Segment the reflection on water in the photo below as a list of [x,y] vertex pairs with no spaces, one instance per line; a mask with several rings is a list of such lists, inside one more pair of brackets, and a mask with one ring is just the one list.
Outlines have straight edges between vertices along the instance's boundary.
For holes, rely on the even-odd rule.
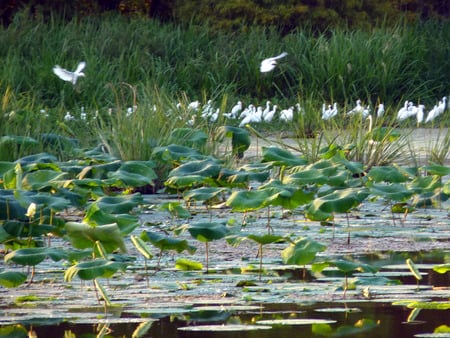
[[[412,321],[408,322],[412,310],[402,306],[394,306],[390,303],[376,302],[351,302],[346,304],[339,302],[333,303],[316,303],[312,305],[286,304],[264,304],[259,312],[254,310],[233,312],[220,316],[215,313],[211,313],[211,322],[205,314],[197,322],[187,316],[181,315],[166,316],[152,323],[151,327],[143,337],[161,338],[174,337],[200,337],[205,338],[230,337],[251,338],[314,337],[335,335],[357,337],[412,337],[416,334],[433,332],[442,325],[450,326],[450,310],[422,310]],[[321,324],[274,326],[269,330],[230,332],[199,332],[179,331],[178,328],[193,325],[224,324],[254,324],[257,320],[278,319],[294,319],[292,318],[328,319],[337,321],[333,324]],[[72,324],[64,322],[56,325],[46,326],[33,325],[33,329],[38,337],[96,337],[103,326],[103,324]],[[108,325],[109,333],[106,337],[130,337],[139,324],[134,322],[137,316],[133,316],[128,323],[112,324]],[[2,327],[0,333],[5,337],[6,327]],[[23,327],[29,329],[29,324]],[[345,312],[346,306],[350,311]]]

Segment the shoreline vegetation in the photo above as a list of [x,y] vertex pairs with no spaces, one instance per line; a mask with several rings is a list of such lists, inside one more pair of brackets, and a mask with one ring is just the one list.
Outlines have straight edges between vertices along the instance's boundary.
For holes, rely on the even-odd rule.
[[[1,101],[0,134],[36,138],[49,133],[77,139],[81,147],[91,147],[114,137],[145,140],[133,143],[134,154],[121,154],[122,159],[147,159],[151,150],[140,149],[166,144],[173,128],[186,127],[193,118],[188,103],[198,101],[204,107],[210,100],[220,115],[215,125],[239,125],[239,120],[229,121],[222,117],[240,100],[245,105],[264,106],[267,100],[282,109],[299,105],[303,114],[295,114],[293,121],[287,124],[275,118],[273,122],[258,125],[258,131],[293,131],[299,138],[316,136],[326,129],[341,130],[356,125],[342,114],[353,108],[358,98],[374,113],[379,103],[384,103],[386,112],[378,125],[393,127],[415,127],[415,118],[397,123],[395,116],[406,100],[425,105],[426,113],[450,92],[448,85],[450,45],[443,43],[450,32],[449,21],[429,21],[411,24],[404,20],[393,26],[381,25],[368,30],[332,29],[320,34],[306,28],[283,35],[274,28],[251,27],[239,34],[214,30],[209,25],[177,25],[143,17],[129,18],[118,15],[107,15],[100,17],[78,17],[66,22],[52,16],[47,20],[29,17],[27,10],[17,14],[9,26],[1,28],[0,45],[11,47],[0,50],[0,64],[2,71],[0,82]],[[51,70],[56,64],[72,71],[81,60],[86,62],[85,75],[74,85],[60,80]],[[285,50],[289,55],[270,73],[259,73],[259,63],[266,57],[278,54]],[[320,119],[323,104],[337,102],[340,112],[334,120],[325,122]],[[204,130],[209,137],[215,131],[213,125],[197,116],[195,128]],[[448,111],[425,127],[448,128]],[[75,118],[70,123],[64,118],[68,113]],[[137,114],[130,118],[128,112],[137,108]],[[130,135],[129,130],[138,131],[139,136]]]

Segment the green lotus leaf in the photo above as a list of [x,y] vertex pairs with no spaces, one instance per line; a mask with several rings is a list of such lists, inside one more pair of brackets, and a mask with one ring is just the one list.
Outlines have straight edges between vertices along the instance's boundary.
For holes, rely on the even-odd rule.
[[220,239],[228,235],[230,230],[224,225],[220,223],[208,222],[203,222],[201,223],[196,223],[192,224],[187,228],[192,237],[202,242],[208,242]]
[[124,214],[129,212],[133,209],[139,205],[143,203],[143,197],[139,192],[134,194],[113,196],[105,196],[100,198],[96,201],[92,203],[97,205],[99,209],[106,213],[119,214]]
[[338,157],[340,158],[333,158],[333,160],[342,165],[352,174],[355,175],[360,175],[364,173],[364,165],[362,162],[348,161],[347,159]]
[[72,204],[67,200],[65,198],[56,196],[50,193],[44,192],[37,193],[29,191],[21,191],[17,190],[14,192],[14,196],[19,202],[22,206],[27,208],[31,203],[35,203],[37,206],[37,210],[47,207],[54,211],[61,211],[68,208]]
[[349,188],[347,189],[337,190],[334,192],[318,198],[314,199],[310,205],[308,209],[308,213],[313,214],[318,210],[327,213],[343,213],[348,212],[352,208],[356,206],[362,202],[369,194],[368,190],[363,188]]
[[262,152],[263,162],[273,162],[274,165],[279,166],[293,166],[304,165],[308,163],[305,159],[293,154],[287,150],[276,147],[262,147]]
[[399,170],[399,168],[391,166],[375,166],[377,167],[372,167],[368,173],[368,177],[375,182],[381,182],[400,183],[408,181],[410,177],[407,172]]
[[247,186],[252,181],[259,182],[263,182],[267,180],[270,174],[270,170],[262,171],[248,171],[242,168],[238,170],[235,170],[227,168],[222,168],[219,175],[218,180],[225,185],[241,186],[243,187]]
[[14,162],[4,161],[0,161],[0,178],[7,172],[14,169],[16,165]]
[[62,198],[70,202],[71,206],[76,207],[81,209],[81,208],[85,206],[88,200],[88,195],[83,193],[83,194],[64,188],[56,188],[54,189],[55,193],[54,195]]
[[19,163],[23,166],[35,163],[55,163],[59,160],[53,155],[46,153],[39,153],[37,154],[36,154],[25,156],[15,161],[15,163]]
[[432,192],[441,187],[442,187],[442,184],[440,176],[436,175],[431,175],[433,176],[423,176],[415,177],[412,181],[407,184],[408,188],[413,191],[417,194],[421,194],[427,192]]
[[427,302],[423,301],[412,301],[407,304],[408,309],[409,308],[431,309],[438,310],[446,310],[450,309],[450,302],[448,301],[431,301]]
[[6,263],[10,261],[20,265],[34,266],[42,262],[45,258],[50,257],[53,261],[58,261],[67,257],[64,250],[58,248],[50,247],[39,247],[35,248],[26,248],[18,249],[7,254],[4,259]]
[[35,147],[39,145],[39,143],[36,139],[26,136],[10,135],[8,135],[0,137],[0,150],[5,151],[13,149],[10,147],[19,147],[22,149]]
[[35,223],[23,222],[16,220],[12,220],[10,221],[5,221],[2,226],[3,230],[10,236],[18,238],[37,237],[50,233],[55,234],[60,234],[60,227],[53,224],[39,224]]
[[296,208],[301,205],[307,204],[312,200],[314,196],[314,192],[310,191],[305,191],[295,186],[282,184],[280,180],[272,180],[266,184],[261,186],[259,190],[267,191],[268,195],[269,195],[266,200],[266,205],[280,206],[286,209],[292,210]]
[[14,190],[4,190],[0,189],[0,219],[5,220],[20,220],[24,221],[29,219],[25,215],[27,212],[27,207],[22,206],[16,199],[14,196]]
[[200,175],[189,175],[185,176],[177,176],[169,177],[164,183],[164,185],[170,188],[177,189],[191,188],[195,186],[198,186],[202,184],[206,184],[209,182],[213,183],[213,180],[208,177],[207,177]]
[[234,191],[231,195],[226,201],[226,205],[231,207],[235,211],[245,212],[250,211],[259,210],[267,205],[267,200],[271,195],[272,191],[267,189],[265,190],[244,190]]
[[182,195],[185,200],[206,201],[218,198],[219,196],[220,195],[229,190],[227,189],[229,188],[211,187],[203,187],[195,189],[194,189],[187,192]]
[[450,263],[445,263],[447,264],[442,264],[434,266],[433,269],[435,271],[441,274],[443,274],[449,271],[450,271]]
[[250,234],[245,237],[259,244],[264,245],[279,242],[285,241],[285,237],[283,236],[271,234],[258,235],[254,234]]
[[220,165],[214,160],[208,159],[200,160],[192,161],[185,163],[174,169],[169,173],[169,178],[173,177],[194,176],[200,176],[213,178],[217,178],[219,174],[221,169],[221,165]]
[[108,253],[112,252],[119,248],[122,252],[126,252],[126,248],[124,242],[120,229],[116,223],[96,226],[92,226],[86,223],[70,222],[65,223],[66,236],[74,248],[82,249],[93,248],[94,244],[98,241],[100,242]]
[[127,264],[122,262],[112,261],[105,259],[97,259],[90,261],[86,262],[82,262],[72,266],[65,271],[64,277],[65,281],[69,282],[76,276],[83,280],[92,280],[98,278],[110,278],[119,270],[126,271]]
[[166,162],[179,162],[185,160],[198,160],[205,159],[206,156],[202,154],[198,151],[192,148],[174,144],[161,147],[155,147],[152,154],[152,158]]
[[245,129],[237,127],[231,126],[220,126],[216,131],[216,140],[222,141],[226,137],[231,138],[232,152],[233,155],[243,154],[250,146],[251,142],[250,133]]
[[303,265],[309,264],[310,262],[314,260],[318,252],[326,251],[326,246],[320,243],[305,237],[301,237],[291,244],[281,252],[282,259],[284,264]]
[[23,188],[29,190],[38,190],[49,187],[54,187],[60,184],[56,181],[64,180],[68,177],[68,173],[60,172],[52,170],[37,170],[26,174],[23,180]]
[[196,247],[189,245],[187,240],[180,239],[163,235],[155,232],[144,231],[141,235],[141,239],[147,242],[151,242],[154,246],[158,248],[162,251],[169,250],[174,250],[179,253],[184,252],[182,251],[187,251],[192,254],[196,251]]
[[11,288],[19,286],[25,282],[27,278],[27,275],[23,273],[19,272],[9,271],[4,271],[0,272],[0,285],[7,288]]
[[109,173],[113,172],[119,169],[123,161],[117,160],[115,161],[106,163],[89,165],[84,167],[81,171],[77,176],[78,179],[84,179],[88,178],[93,179],[107,179]]
[[324,269],[330,266],[336,267],[339,270],[346,274],[350,273],[354,271],[363,272],[368,272],[375,273],[379,270],[377,268],[371,265],[363,263],[358,262],[354,262],[346,260],[337,260],[333,261],[328,261],[316,263],[312,264],[312,272],[320,272]]
[[119,228],[122,234],[125,235],[131,233],[135,228],[139,226],[139,217],[134,215],[126,214],[114,214],[108,213],[102,210],[98,204],[91,204],[86,210],[85,216],[82,221],[92,226],[116,223]]
[[128,161],[121,165],[119,169],[113,172],[108,173],[108,177],[122,182],[124,187],[139,187],[147,185],[153,185],[155,180],[157,176],[153,169],[155,167],[155,163],[151,161]]
[[450,175],[450,166],[442,165],[434,163],[432,163],[429,165],[422,168],[428,172],[428,173],[432,175],[436,175],[441,177],[443,176]]
[[204,268],[203,267],[202,263],[186,259],[182,258],[180,258],[176,260],[175,266],[177,270],[188,271],[202,270]]
[[398,183],[386,184],[378,183],[374,183],[369,186],[370,193],[374,195],[379,196],[388,200],[401,201],[405,201],[409,199],[415,192],[409,189],[405,185]]
[[300,186],[311,185],[321,185],[326,184],[328,179],[328,175],[322,170],[314,168],[310,169],[305,169],[300,171],[298,167],[295,167],[295,172],[288,174],[283,178],[282,183],[288,185],[292,184]]

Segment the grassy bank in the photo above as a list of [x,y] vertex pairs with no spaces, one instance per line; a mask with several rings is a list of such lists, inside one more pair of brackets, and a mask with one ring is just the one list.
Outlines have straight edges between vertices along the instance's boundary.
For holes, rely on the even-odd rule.
[[[256,28],[237,35],[214,33],[206,27],[191,26],[182,27],[165,24],[149,19],[128,19],[117,16],[97,18],[80,18],[64,24],[55,18],[47,22],[32,20],[22,12],[8,28],[1,28],[0,45],[9,47],[0,49],[0,90],[2,101],[0,121],[0,134],[32,136],[53,132],[80,139],[84,146],[98,141],[100,134],[107,138],[117,132],[108,120],[120,121],[128,108],[137,105],[141,115],[137,134],[135,124],[123,131],[133,130],[133,134],[144,140],[167,137],[167,132],[178,126],[183,126],[190,117],[186,110],[177,113],[182,119],[167,118],[167,111],[175,111],[177,102],[187,103],[196,100],[204,103],[211,98],[224,113],[238,100],[263,106],[268,98],[280,107],[288,107],[300,102],[307,111],[302,123],[314,130],[323,126],[317,122],[323,102],[337,101],[343,111],[351,106],[358,97],[374,108],[379,101],[387,105],[387,122],[394,120],[396,111],[406,99],[422,103],[429,109],[450,90],[448,85],[450,45],[443,42],[450,33],[450,24],[429,22],[411,27],[400,23],[395,27],[380,27],[369,32],[339,30],[316,36],[307,29],[281,37],[275,30]],[[75,87],[58,79],[51,71],[55,63],[72,70],[81,59],[87,62],[86,77],[80,79]],[[259,72],[260,60],[286,50],[290,55],[272,72],[264,75]],[[78,119],[82,111],[87,112],[90,123],[64,123],[64,117],[68,111]],[[49,115],[44,121],[42,114]]]

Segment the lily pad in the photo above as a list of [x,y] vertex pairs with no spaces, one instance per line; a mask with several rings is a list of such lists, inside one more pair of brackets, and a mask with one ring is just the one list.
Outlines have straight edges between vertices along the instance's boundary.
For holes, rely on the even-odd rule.
[[254,325],[240,325],[236,324],[232,325],[228,324],[226,325],[204,325],[196,326],[180,327],[177,329],[181,331],[204,332],[235,332],[246,331],[265,330],[272,329],[272,326]]

